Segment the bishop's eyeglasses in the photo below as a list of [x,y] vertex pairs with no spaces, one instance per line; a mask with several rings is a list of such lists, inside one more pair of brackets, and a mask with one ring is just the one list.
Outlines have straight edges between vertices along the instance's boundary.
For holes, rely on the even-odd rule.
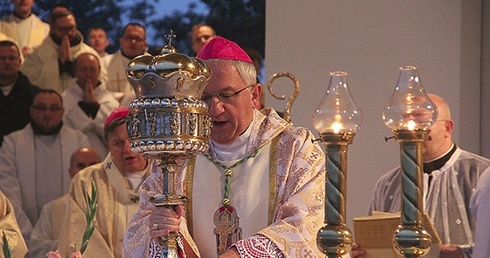
[[216,94],[203,94],[201,98],[202,101],[209,105],[210,105],[214,97],[216,97],[220,102],[225,103],[229,103],[233,101],[237,95],[247,89],[256,85],[257,84],[251,84],[253,85],[249,85],[237,91],[231,93],[229,92],[224,92]]

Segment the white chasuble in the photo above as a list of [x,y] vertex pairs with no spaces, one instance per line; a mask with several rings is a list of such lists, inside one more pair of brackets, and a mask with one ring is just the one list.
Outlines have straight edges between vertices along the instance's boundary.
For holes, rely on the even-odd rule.
[[[122,257],[122,245],[125,232],[131,218],[138,210],[138,195],[137,190],[132,190],[126,178],[121,173],[114,163],[111,167],[108,163],[113,163],[110,154],[109,154],[104,162],[109,184],[114,188],[117,193],[115,196],[115,211],[116,217],[114,225],[115,234],[116,238],[114,251],[115,257]],[[150,174],[144,171],[142,171],[147,175]]]
[[[118,170],[109,153],[105,160],[101,163],[88,167],[76,174],[72,181],[72,186],[70,190],[70,202],[67,215],[64,220],[63,226],[60,233],[60,238],[58,248],[63,254],[68,251],[70,244],[76,244],[77,247],[81,245],[81,241],[86,225],[85,213],[87,201],[87,195],[90,191],[92,182],[94,183],[97,189],[97,196],[98,206],[96,216],[96,227],[85,252],[83,257],[113,257],[117,258],[122,257],[123,243],[124,235],[128,224],[133,214],[137,212],[138,208],[138,195],[137,190],[130,189],[127,181],[122,173]],[[149,164],[146,171],[148,176],[150,166]]]
[[[314,135],[305,128],[292,127],[271,109],[255,111],[254,120],[251,125],[249,138],[246,131],[242,136],[249,139],[239,144],[222,148],[213,143],[208,153],[212,158],[230,161],[222,166],[233,166],[229,190],[230,205],[234,207],[239,218],[239,225],[242,229],[242,240],[236,242],[244,253],[255,254],[249,257],[271,257],[266,254],[281,252],[286,257],[322,257],[316,245],[316,235],[323,224],[324,215],[325,157],[318,143],[312,141]],[[195,163],[189,161],[186,179],[180,178],[181,182],[177,188],[177,192],[186,194],[192,203],[186,205],[186,218],[183,218],[180,231],[198,257],[217,257],[216,232],[226,233],[231,227],[224,227],[225,231],[214,230],[214,214],[221,205],[224,194],[224,182],[223,167],[213,164],[218,162],[209,160],[203,155],[199,155]],[[149,200],[154,196],[162,193],[163,185],[160,173],[152,173],[140,188],[140,205],[139,210],[132,219],[125,236],[124,257],[161,257],[161,244],[153,240],[149,233],[150,223],[149,218],[154,206]],[[236,163],[237,159],[251,155],[261,146],[265,146],[256,157],[251,158],[236,166],[231,165]],[[246,151],[240,152],[245,145]]]
[[[102,64],[108,72],[107,84],[106,87],[108,91],[113,92],[117,92],[124,93],[129,91],[133,91],[133,89],[126,77],[126,67],[131,60],[128,58],[122,55],[121,50],[102,58]],[[118,100],[124,94],[114,95]]]
[[[242,238],[246,238],[255,234],[267,226],[269,198],[269,173],[264,173],[264,171],[269,171],[269,156],[270,142],[260,152],[256,157],[252,158],[232,169],[233,174],[230,180],[230,194],[229,192],[230,204],[236,209],[240,221],[239,225],[242,229]],[[201,257],[217,257],[216,242],[216,236],[213,231],[215,227],[213,220],[213,216],[217,209],[222,206],[221,202],[224,194],[224,183],[225,177],[223,173],[223,169],[214,164],[203,155],[198,155],[196,162],[193,182],[193,193],[200,193],[192,196],[193,230],[193,237],[200,251]],[[239,160],[221,162],[226,166],[230,166]]]

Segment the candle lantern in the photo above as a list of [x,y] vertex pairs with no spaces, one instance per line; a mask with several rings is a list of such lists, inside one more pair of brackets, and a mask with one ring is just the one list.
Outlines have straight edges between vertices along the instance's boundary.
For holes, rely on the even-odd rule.
[[363,115],[361,110],[357,108],[356,104],[351,95],[347,82],[347,73],[342,71],[330,72],[330,82],[326,94],[315,110],[312,117],[314,127],[319,132],[320,140],[326,147],[327,155],[326,159],[327,163],[325,201],[325,226],[320,229],[317,235],[317,244],[320,250],[329,257],[339,257],[350,252],[352,244],[352,234],[345,223],[347,160],[348,145],[353,142],[353,138],[363,122]]
[[[136,98],[129,106],[130,112],[127,119],[127,129],[130,141],[130,147],[132,151],[157,160],[161,174],[159,179],[163,184],[162,194],[151,197],[150,201],[156,206],[173,207],[177,205],[181,205],[187,200],[186,196],[176,194],[179,172],[185,161],[209,149],[208,140],[210,136],[211,121],[206,104],[199,99],[210,77],[211,73],[206,64],[200,59],[177,53],[175,49],[171,44],[172,37],[176,37],[170,32],[168,44],[163,48],[161,55],[154,56],[146,54],[136,57],[127,65],[127,76],[136,94]],[[178,258],[178,252],[177,241],[178,233],[172,232],[163,239],[164,246],[162,251],[163,257]]]
[[396,87],[389,101],[384,108],[382,116],[385,123],[392,131],[396,140],[400,143],[402,176],[401,181],[402,200],[401,215],[401,223],[394,233],[393,244],[396,252],[405,257],[421,257],[429,252],[431,241],[431,237],[422,226],[423,204],[422,175],[423,167],[422,152],[423,144],[430,132],[429,127],[436,121],[438,112],[437,108],[427,95],[420,80],[418,68],[413,66],[400,67],[400,73]]

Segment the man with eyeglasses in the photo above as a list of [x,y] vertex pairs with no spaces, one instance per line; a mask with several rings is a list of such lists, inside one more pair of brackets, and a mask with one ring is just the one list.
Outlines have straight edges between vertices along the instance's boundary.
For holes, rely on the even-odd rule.
[[212,123],[209,153],[196,157],[195,164],[188,168],[185,180],[194,184],[183,183],[177,187],[191,200],[184,207],[178,206],[174,209],[154,206],[148,199],[162,191],[163,183],[157,179],[159,173],[152,173],[140,189],[140,210],[133,218],[125,236],[124,257],[161,257],[163,239],[171,232],[182,233],[179,249],[189,257],[319,257],[323,254],[316,246],[316,235],[323,223],[324,213],[325,157],[319,145],[313,141],[314,135],[306,128],[294,127],[284,120],[271,108],[257,110],[254,103],[259,101],[262,86],[256,82],[256,71],[252,61],[243,49],[233,42],[219,36],[205,44],[196,57],[204,60],[209,67],[212,75],[202,95],[202,99],[208,106]]
[[74,78],[69,88],[62,94],[65,108],[63,120],[67,125],[73,128],[78,129],[85,133],[92,147],[97,150],[100,156],[105,157],[108,151],[107,145],[105,143],[103,132],[103,125],[105,120],[112,111],[119,107],[119,103],[106,88],[106,82],[100,79],[100,66],[99,59],[91,53],[82,53],[77,56],[74,61]]
[[[98,57],[97,52],[92,48],[83,42],[83,36],[77,29],[77,25],[73,13],[66,9],[54,10],[49,19],[50,23],[50,29],[49,36],[36,48],[26,58],[26,60],[21,67],[21,71],[30,79],[32,83],[42,88],[55,90],[60,94],[69,87],[73,74],[72,64],[75,56],[81,53],[87,52],[92,53]],[[101,76],[105,79],[107,75],[105,69],[101,69]]]
[[[462,149],[453,142],[452,135],[454,128],[454,122],[451,118],[449,104],[442,98],[434,94],[428,94],[429,98],[433,101],[439,111],[437,120],[430,128],[430,133],[428,138],[424,143],[422,152],[424,165],[423,183],[424,211],[429,215],[442,242],[440,253],[440,257],[472,257],[472,251],[475,235],[475,222],[470,212],[470,198],[483,171],[490,166],[490,160]],[[389,212],[399,212],[401,208],[401,175],[402,171],[401,167],[397,167],[380,178],[377,183],[373,192],[373,198],[370,209],[370,213],[374,211]],[[361,252],[356,247],[352,251]]]
[[46,38],[49,33],[49,25],[41,20],[36,15],[32,13],[32,7],[34,3],[34,0],[10,0],[14,8],[13,13],[5,16],[0,21],[0,32],[13,39],[18,42],[21,47],[21,52],[24,57],[35,47],[41,44],[44,39]]
[[[121,37],[119,38],[120,50],[110,55],[104,57],[102,63],[108,72],[108,80],[107,89],[113,93],[115,97],[123,103],[127,103],[128,101],[132,101],[135,97],[132,86],[129,83],[126,77],[126,65],[135,57],[146,53],[147,44],[146,39],[146,30],[141,24],[132,22],[127,24],[122,31]],[[121,100],[126,97],[129,100]]]
[[3,140],[3,136],[20,129],[24,128],[30,120],[29,107],[35,92],[39,90],[39,88],[30,83],[29,79],[21,72],[19,70],[22,62],[21,49],[14,40],[10,39],[0,41],[0,88],[1,92],[0,97],[0,121],[4,121],[0,125],[0,148]]
[[37,221],[43,206],[49,202],[60,197],[69,190],[70,182],[70,176],[65,172],[69,170],[71,154],[80,147],[89,147],[88,140],[82,132],[63,125],[62,121],[63,111],[62,98],[55,90],[43,89],[36,93],[30,107],[31,122],[23,128],[5,136],[3,144],[0,150],[0,189],[10,200],[15,210],[18,222],[28,246],[30,245],[29,239],[32,227]]

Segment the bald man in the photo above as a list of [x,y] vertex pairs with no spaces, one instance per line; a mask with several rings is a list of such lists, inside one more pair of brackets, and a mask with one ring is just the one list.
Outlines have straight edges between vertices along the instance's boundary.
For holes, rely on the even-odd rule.
[[[28,257],[45,257],[47,252],[56,250],[65,211],[67,207],[69,195],[66,194],[61,197],[45,205],[31,235],[31,238],[28,242],[29,250]],[[72,179],[76,173],[87,167],[101,162],[101,159],[97,151],[91,148],[86,147],[80,148],[73,152],[70,161],[70,166],[68,171]]]
[[[470,197],[483,171],[490,166],[490,160],[459,148],[452,140],[452,135],[455,125],[452,119],[449,106],[445,100],[439,96],[432,94],[428,94],[430,98],[438,108],[439,112],[437,119],[431,127],[429,137],[424,143],[423,152],[424,169],[423,180],[423,192],[425,200],[425,212],[428,213],[442,241],[440,257],[471,257],[475,233],[475,222],[470,214],[469,205]],[[396,212],[400,211],[401,203],[401,167],[397,167],[380,178],[376,184],[371,205],[370,211]]]
[[107,89],[106,83],[101,77],[101,64],[98,57],[92,53],[82,53],[75,57],[74,63],[74,77],[68,89],[62,93],[65,110],[63,116],[63,120],[66,125],[72,128],[76,128],[83,132],[87,137],[91,147],[97,151],[101,157],[105,157],[108,152],[108,148],[105,142],[103,133],[104,129],[103,125],[105,120],[112,111],[119,107],[119,103]]
[[81,170],[87,167],[101,162],[101,159],[99,155],[94,149],[86,147],[79,149],[75,151],[71,157],[70,161],[70,165],[69,172],[71,178],[73,178],[77,172],[78,173]]

